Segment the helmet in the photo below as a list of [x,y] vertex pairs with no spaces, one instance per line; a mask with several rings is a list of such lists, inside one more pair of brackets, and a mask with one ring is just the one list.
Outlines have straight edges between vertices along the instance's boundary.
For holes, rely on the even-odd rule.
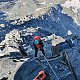
[[40,36],[36,36],[35,35],[34,40],[36,40],[40,41]]

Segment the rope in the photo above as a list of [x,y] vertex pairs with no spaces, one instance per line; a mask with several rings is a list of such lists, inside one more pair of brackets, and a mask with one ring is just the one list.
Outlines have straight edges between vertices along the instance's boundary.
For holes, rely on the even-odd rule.
[[45,56],[44,57],[50,68],[54,74],[57,80],[59,80],[59,79],[55,72],[49,63]]

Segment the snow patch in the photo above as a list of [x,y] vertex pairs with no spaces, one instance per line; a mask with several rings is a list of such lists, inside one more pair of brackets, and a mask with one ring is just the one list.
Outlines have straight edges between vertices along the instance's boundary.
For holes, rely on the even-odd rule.
[[72,7],[73,12],[77,12],[77,8],[78,10],[80,7],[80,1],[78,0],[70,0],[72,1],[68,0],[63,4],[62,5],[62,6],[68,8]]
[[5,27],[5,24],[0,24],[0,27]]
[[72,33],[69,29],[68,31],[68,35],[71,35]]

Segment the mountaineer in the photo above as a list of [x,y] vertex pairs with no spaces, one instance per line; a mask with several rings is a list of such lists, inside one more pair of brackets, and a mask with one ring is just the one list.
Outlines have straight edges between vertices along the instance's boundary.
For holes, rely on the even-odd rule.
[[44,50],[43,47],[43,43],[41,39],[40,40],[40,36],[35,36],[34,39],[33,43],[35,50],[35,57],[37,57],[37,54],[38,50],[42,51],[43,55],[45,56]]

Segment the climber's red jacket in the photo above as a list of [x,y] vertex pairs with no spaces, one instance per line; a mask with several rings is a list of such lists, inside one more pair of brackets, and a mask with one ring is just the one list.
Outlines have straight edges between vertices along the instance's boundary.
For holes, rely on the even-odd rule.
[[43,43],[40,38],[40,36],[36,36],[35,35],[34,40],[38,40],[39,42],[36,46],[34,42],[33,43],[34,47],[36,48],[34,49],[38,49],[42,47],[43,47]]

